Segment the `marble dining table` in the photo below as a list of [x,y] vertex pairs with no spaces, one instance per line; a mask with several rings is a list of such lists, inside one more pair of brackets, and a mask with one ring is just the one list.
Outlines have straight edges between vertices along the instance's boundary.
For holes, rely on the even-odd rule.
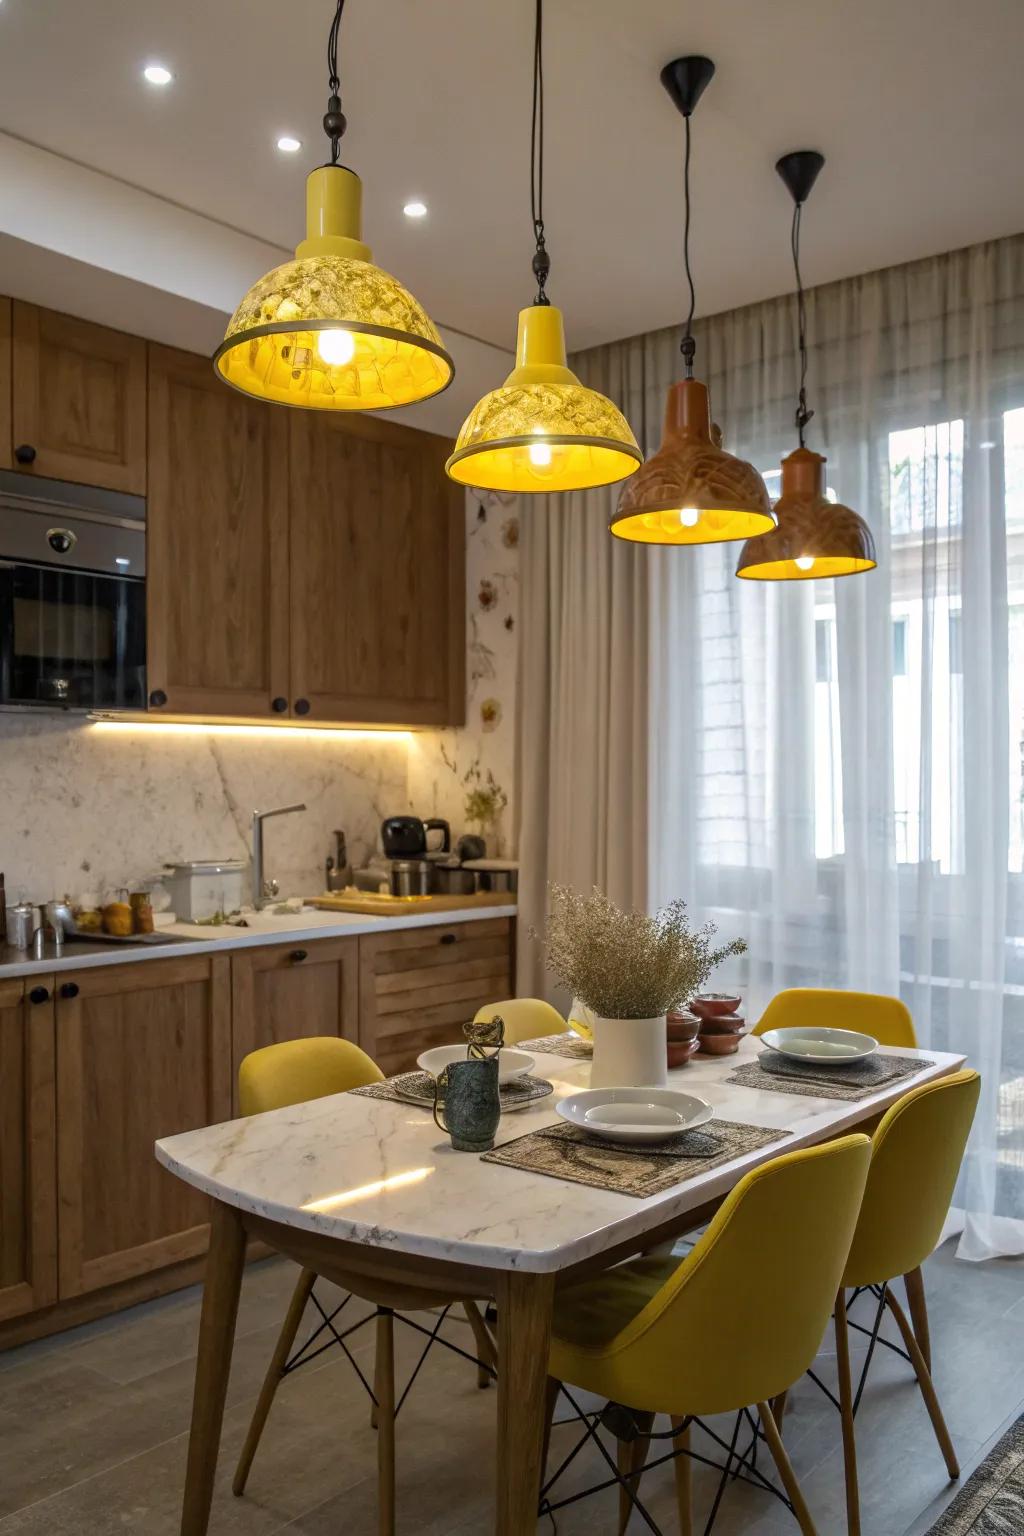
[[[183,1536],[207,1536],[247,1238],[256,1239],[329,1277],[334,1272],[430,1292],[440,1297],[496,1300],[498,1352],[495,1536],[523,1536],[536,1528],[549,1341],[555,1286],[691,1229],[706,1220],[748,1169],[776,1155],[870,1125],[910,1087],[955,1071],[964,1063],[962,1056],[928,1050],[890,1053],[921,1058],[921,1071],[889,1083],[856,1102],[744,1086],[728,1081],[738,1064],[755,1059],[761,1045],[748,1037],[734,1057],[698,1057],[668,1077],[672,1085],[702,1095],[723,1118],[780,1131],[780,1139],[645,1199],[585,1186],[456,1152],[424,1108],[348,1092],[176,1135],[156,1143],[156,1157],[170,1172],[212,1197],[211,1238],[203,1301],[181,1531]],[[589,1085],[590,1061],[546,1052],[537,1055],[535,1072],[554,1083],[553,1096],[501,1119],[498,1145],[557,1121],[557,1099]]]

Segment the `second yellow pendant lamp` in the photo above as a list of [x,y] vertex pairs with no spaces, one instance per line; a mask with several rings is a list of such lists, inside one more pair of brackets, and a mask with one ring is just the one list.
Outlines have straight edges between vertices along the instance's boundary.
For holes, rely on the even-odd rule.
[[474,487],[512,493],[545,493],[593,488],[618,482],[635,471],[643,456],[621,411],[603,395],[584,386],[568,367],[562,313],[547,299],[546,284],[550,268],[543,218],[543,123],[542,0],[535,1],[533,117],[531,143],[531,196],[535,249],[532,266],[539,287],[534,303],[519,314],[516,365],[501,387],[485,395],[468,415],[446,467],[451,479]]

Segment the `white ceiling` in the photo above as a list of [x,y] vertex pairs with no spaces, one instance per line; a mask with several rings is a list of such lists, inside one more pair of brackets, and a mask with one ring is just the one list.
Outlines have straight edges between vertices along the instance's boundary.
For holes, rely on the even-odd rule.
[[[706,52],[719,66],[694,122],[694,246],[699,311],[709,313],[789,290],[788,196],[771,168],[780,153],[818,147],[828,160],[804,222],[805,273],[812,284],[1024,229],[1024,183],[1019,162],[1024,130],[1024,4],[1013,0],[717,0],[700,6],[665,0],[548,0],[545,59],[548,121],[546,216],[553,270],[548,290],[565,310],[573,349],[677,322],[685,306],[680,260],[682,123],[658,83],[660,65],[681,52]],[[302,238],[304,172],[323,159],[324,49],[334,0],[3,0],[0,4],[0,129],[285,248]],[[532,0],[348,0],[342,35],[343,100],[350,124],[342,156],[365,180],[365,234],[379,263],[400,275],[440,323],[505,347],[513,344],[516,309],[532,298],[528,173]],[[168,64],[177,79],[162,92],[145,85],[139,71],[152,58]],[[413,225],[400,210],[412,195],[429,203],[429,217]],[[304,139],[300,155],[283,156],[273,146],[283,131]]]

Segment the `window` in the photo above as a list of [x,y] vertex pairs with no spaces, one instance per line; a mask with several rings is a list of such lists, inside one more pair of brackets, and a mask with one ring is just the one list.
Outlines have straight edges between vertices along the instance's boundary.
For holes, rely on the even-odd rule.
[[909,619],[903,616],[892,620],[892,671],[894,677],[907,677],[907,648]]

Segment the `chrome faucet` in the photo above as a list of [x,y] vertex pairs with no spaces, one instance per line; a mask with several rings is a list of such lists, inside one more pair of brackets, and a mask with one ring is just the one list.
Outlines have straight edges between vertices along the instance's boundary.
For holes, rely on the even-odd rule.
[[252,819],[252,898],[254,908],[258,910],[279,895],[278,881],[264,879],[263,824],[267,818],[307,810],[305,803],[298,803],[264,811],[253,810]]

